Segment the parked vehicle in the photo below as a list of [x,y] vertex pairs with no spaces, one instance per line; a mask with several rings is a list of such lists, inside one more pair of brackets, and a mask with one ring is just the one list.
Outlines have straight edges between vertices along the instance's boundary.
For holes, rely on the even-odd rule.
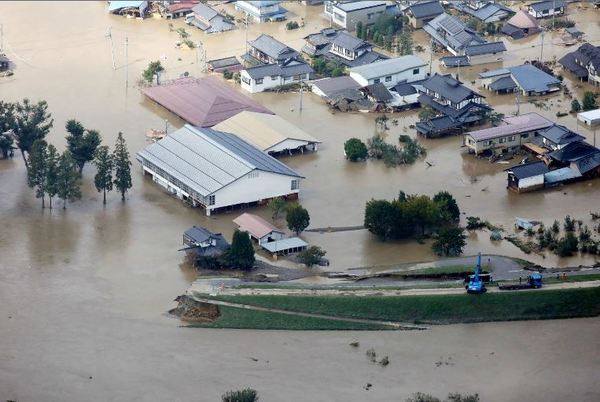
[[498,288],[501,290],[512,290],[533,289],[542,288],[542,275],[538,272],[534,272],[526,278],[526,280],[513,281],[509,282],[499,283]]

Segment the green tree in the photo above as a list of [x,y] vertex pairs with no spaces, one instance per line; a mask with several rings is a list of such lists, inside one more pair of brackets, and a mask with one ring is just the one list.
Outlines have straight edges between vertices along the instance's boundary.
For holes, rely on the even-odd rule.
[[357,38],[362,38],[363,32],[363,25],[362,21],[358,21],[356,25],[356,34]]
[[0,133],[0,153],[2,154],[2,158],[6,159],[10,156],[13,151],[14,147],[14,139],[10,132],[6,132],[4,133]]
[[325,256],[326,252],[317,246],[310,246],[299,254],[299,260],[304,264],[309,267],[319,264],[324,256]]
[[286,217],[288,228],[293,231],[298,235],[305,229],[309,226],[310,220],[308,211],[299,204],[295,204],[288,207]]
[[50,113],[47,112],[48,105],[44,100],[37,103],[32,103],[26,98],[21,102],[14,105],[14,117],[11,128],[15,137],[16,143],[21,152],[23,160],[28,170],[29,167],[26,155],[30,152],[33,143],[37,140],[43,140],[53,126],[53,120]]
[[366,159],[368,155],[368,151],[366,146],[360,139],[356,138],[351,138],[344,143],[344,150],[346,159],[354,162]]
[[44,139],[38,139],[33,143],[29,154],[28,163],[29,167],[28,172],[28,184],[30,187],[35,189],[36,198],[42,198],[42,208],[45,208],[45,197],[47,189],[48,167],[48,145]]
[[274,220],[278,219],[281,214],[285,212],[287,205],[285,200],[281,197],[274,197],[276,198],[272,198],[268,203],[268,206],[272,213],[272,220]]
[[119,131],[115,147],[113,153],[114,175],[114,184],[117,190],[121,193],[122,200],[124,203],[126,192],[132,187],[131,174],[131,163],[125,141],[122,133]]
[[57,175],[57,195],[63,202],[63,209],[66,209],[67,200],[71,202],[81,198],[81,194],[79,177],[80,177],[76,169],[77,167],[75,162],[69,151],[65,150],[61,155],[59,159]]
[[422,195],[411,198],[408,203],[408,212],[417,226],[421,228],[421,235],[424,236],[428,227],[436,226],[441,220],[440,211],[437,205],[426,195]]
[[3,158],[7,158],[12,155],[14,147],[14,138],[10,130],[14,127],[14,116],[15,104],[8,102],[4,102],[0,100],[0,151]]
[[458,221],[460,218],[460,210],[455,199],[449,192],[445,191],[441,191],[433,196],[433,202],[437,204],[444,221]]
[[406,399],[406,402],[440,402],[442,401],[438,398],[428,394],[420,393],[422,392],[417,392],[410,397]]
[[402,31],[399,37],[398,48],[398,53],[401,55],[408,55],[413,54],[414,43],[412,36],[412,30],[407,26],[405,26]]
[[48,195],[49,201],[49,206],[52,210],[52,203],[53,197],[57,195],[58,191],[58,180],[59,164],[60,156],[58,152],[55,147],[50,143],[47,148],[47,187],[46,191]]
[[451,226],[440,229],[432,246],[433,251],[440,256],[456,256],[461,255],[466,244],[466,237],[464,234],[464,228]]
[[164,71],[164,67],[162,66],[160,61],[153,61],[151,62],[150,62],[147,68],[143,71],[142,75],[144,80],[150,83],[154,80],[154,76],[159,73],[163,71]]
[[94,178],[94,183],[97,191],[103,193],[103,204],[106,204],[106,195],[107,191],[111,191],[113,188],[113,157],[108,146],[101,146],[96,150],[94,162],[97,172]]
[[393,221],[394,209],[393,204],[386,200],[371,200],[366,203],[365,212],[364,225],[367,230],[383,240],[386,240],[392,237],[393,227],[394,222]]
[[230,391],[222,395],[222,402],[257,402],[259,399],[257,392],[253,389],[247,388],[246,389],[235,391]]
[[250,238],[247,232],[243,232],[236,230],[233,235],[231,246],[223,255],[224,265],[230,268],[245,270],[249,270],[253,268],[255,262],[254,249]]
[[576,99],[574,99],[571,103],[571,112],[575,112],[576,113],[581,111],[581,106],[580,102]]
[[556,246],[556,253],[561,257],[571,256],[578,250],[578,246],[579,242],[576,236],[573,232],[567,232],[564,237],[559,240]]
[[596,100],[596,96],[593,92],[587,91],[584,94],[583,102],[582,103],[582,107],[584,111],[591,110],[597,108]]
[[101,142],[101,138],[99,132],[95,130],[88,130],[79,122],[73,119],[66,122],[66,129],[68,133],[66,137],[67,143],[67,147],[76,163],[79,173],[81,174],[85,164],[86,163],[93,160],[96,150]]

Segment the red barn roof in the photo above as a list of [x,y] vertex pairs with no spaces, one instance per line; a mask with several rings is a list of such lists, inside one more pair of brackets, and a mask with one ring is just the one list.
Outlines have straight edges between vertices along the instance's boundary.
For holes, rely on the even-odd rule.
[[145,95],[178,116],[195,126],[204,127],[210,127],[245,110],[262,113],[273,114],[270,110],[230,87],[215,77],[197,78],[182,78],[162,85],[141,89]]

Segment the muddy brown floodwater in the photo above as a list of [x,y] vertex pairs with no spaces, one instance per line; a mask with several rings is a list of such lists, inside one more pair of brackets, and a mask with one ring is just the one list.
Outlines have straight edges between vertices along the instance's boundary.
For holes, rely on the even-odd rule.
[[[223,391],[244,386],[257,387],[265,401],[400,400],[413,391],[427,391],[442,395],[450,391],[479,392],[487,400],[599,400],[598,319],[527,323],[506,323],[443,327],[420,333],[300,333],[194,330],[178,328],[178,322],[163,315],[191,281],[193,274],[179,266],[181,233],[194,223],[231,236],[233,213],[206,218],[201,211],[185,207],[142,176],[137,165],[126,205],[113,193],[104,209],[92,183],[93,167],[84,169],[83,199],[63,209],[43,210],[26,183],[23,162],[17,157],[0,161],[0,399],[32,401],[129,400],[216,400]],[[149,61],[162,58],[168,79],[184,73],[198,74],[197,52],[174,49],[177,37],[163,20],[138,21],[107,15],[105,2],[92,2],[0,2],[0,21],[3,25],[5,52],[16,62],[15,76],[0,79],[0,100],[16,101],[26,97],[47,100],[56,123],[47,140],[64,149],[64,123],[74,117],[87,127],[99,129],[106,143],[113,144],[118,131],[124,132],[132,155],[147,144],[144,133],[150,128],[163,128],[167,119],[171,131],[184,122],[142,97],[134,84]],[[258,94],[252,97],[324,141],[318,153],[283,159],[306,177],[301,195],[314,227],[360,225],[365,201],[373,197],[393,197],[400,191],[431,194],[443,189],[452,191],[466,215],[478,215],[510,228],[514,215],[549,221],[567,214],[587,220],[589,211],[600,206],[600,184],[598,180],[523,196],[506,192],[503,165],[491,165],[462,154],[460,137],[425,142],[430,169],[424,162],[391,170],[379,163],[349,164],[342,157],[342,143],[351,136],[365,138],[373,134],[374,114],[332,114],[316,96],[304,94],[302,112],[298,111],[299,94]],[[380,243],[364,231],[304,235],[309,241],[326,248],[334,269],[433,259],[428,246],[411,243]],[[305,35],[324,26],[319,7],[305,8],[298,4],[286,4],[296,19],[306,18],[305,28],[286,32],[283,24],[250,25],[248,38],[267,31],[298,49]],[[192,31],[193,40],[203,42],[210,59],[244,52],[244,29],[211,37]],[[470,241],[465,253],[488,252],[524,257],[508,243],[492,244],[482,232]],[[537,55],[539,37],[509,43],[510,65]],[[347,344],[354,339],[391,357],[387,369],[369,365],[362,352],[350,351]],[[573,16],[588,37],[600,37],[600,13],[589,9]],[[566,109],[568,101],[556,95],[547,111],[525,103],[520,111],[537,111],[554,120],[556,111]],[[397,115],[400,124],[388,134],[393,139],[417,120],[415,111]],[[515,108],[512,97],[487,97],[500,112],[511,113]],[[546,265],[591,262],[588,258],[565,259],[528,257]],[[461,76],[470,82],[481,68],[462,69]],[[561,56],[568,49],[547,45],[548,55]],[[114,40],[116,69],[112,70],[109,26]],[[573,116],[558,121],[576,129]],[[426,45],[426,38],[419,32],[415,38]],[[361,388],[368,382],[374,385],[369,392]],[[589,140],[593,133],[580,129]],[[129,42],[127,60],[124,43]],[[580,95],[584,88],[572,88]]]

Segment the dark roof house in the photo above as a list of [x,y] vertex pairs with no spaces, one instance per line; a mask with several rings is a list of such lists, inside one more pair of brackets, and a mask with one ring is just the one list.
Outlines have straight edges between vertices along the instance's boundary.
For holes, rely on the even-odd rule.
[[214,257],[219,255],[229,248],[229,244],[221,233],[211,233],[208,229],[201,227],[193,226],[193,227],[185,231],[183,235],[183,245],[187,247],[181,250],[196,257]]
[[514,14],[514,11],[500,3],[493,1],[478,1],[474,2],[454,2],[453,5],[459,11],[470,15],[483,22],[496,22],[504,20]]
[[212,33],[223,32],[231,30],[235,27],[234,23],[221,14],[216,11],[206,4],[202,3],[199,3],[192,8],[192,14],[186,16],[186,23],[200,29],[206,33]]
[[586,42],[575,51],[567,54],[558,61],[564,68],[574,74],[578,78],[582,80],[588,80],[593,83],[600,85],[600,46],[594,46]]
[[414,3],[407,8],[405,12],[409,19],[410,24],[416,29],[421,28],[427,23],[439,15],[444,13],[444,9],[440,4],[439,0],[428,0],[426,1],[419,1]]
[[475,31],[467,27],[465,23],[458,18],[448,14],[441,14],[426,24],[423,28],[432,38],[438,44],[444,47],[453,54],[457,56],[465,54],[465,49],[469,46],[487,42]]
[[535,18],[523,10],[519,10],[516,14],[505,23],[501,29],[501,32],[506,35],[510,36],[514,39],[518,39],[532,35],[541,31],[541,29]]
[[312,57],[317,57],[321,56],[329,60],[335,61],[347,67],[354,67],[368,64],[388,58],[377,52],[373,51],[373,45],[367,42],[353,36],[344,31],[329,28],[325,28],[318,33],[312,34],[304,38],[306,42],[302,49],[302,51]]
[[529,14],[537,18],[543,18],[551,16],[563,15],[565,13],[567,5],[565,0],[545,0],[530,4],[527,9]]
[[586,138],[578,134],[561,125],[554,124],[554,125],[546,129],[539,131],[539,134],[542,139],[542,144],[554,151],[562,148],[568,144],[575,142],[580,142],[585,140]]
[[254,40],[247,42],[250,47],[248,54],[246,56],[253,58],[255,63],[273,64],[282,62],[288,59],[299,57],[299,53],[295,50],[287,46],[270,35],[262,34]]

